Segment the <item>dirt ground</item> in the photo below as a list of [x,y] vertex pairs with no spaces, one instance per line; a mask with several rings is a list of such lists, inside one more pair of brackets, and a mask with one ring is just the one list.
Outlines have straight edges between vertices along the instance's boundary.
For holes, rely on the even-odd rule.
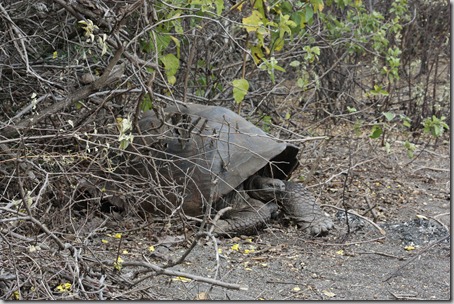
[[[318,140],[304,142],[300,156],[300,167],[291,180],[305,178],[304,182],[336,225],[327,236],[309,237],[291,225],[277,221],[272,223],[258,235],[233,238],[202,238],[189,250],[195,230],[185,228],[176,215],[172,221],[145,221],[131,215],[117,218],[111,213],[86,218],[74,211],[70,224],[78,233],[61,231],[59,235],[65,243],[78,244],[78,252],[59,251],[45,248],[44,243],[53,244],[52,240],[37,243],[41,251],[30,245],[35,240],[21,237],[27,250],[16,256],[14,250],[3,252],[8,259],[16,261],[15,269],[34,272],[33,277],[22,273],[21,278],[30,280],[20,285],[23,299],[85,299],[90,298],[120,300],[191,300],[196,299],[231,300],[451,300],[450,185],[450,149],[448,136],[427,146],[428,138],[416,142],[415,157],[410,160],[403,145],[404,134],[387,134],[391,144],[389,153],[380,145],[380,141],[369,139],[367,135],[354,137],[350,126],[323,131],[306,128],[312,137],[330,133],[331,139],[323,144]],[[14,268],[5,262],[7,267],[0,270],[0,298],[9,299],[16,297],[15,290]],[[122,262],[117,272],[112,265],[117,256],[121,256]],[[167,268],[168,262],[176,262],[188,252],[183,261]],[[69,285],[69,291],[50,291],[63,287]],[[36,295],[38,289],[46,288],[47,293]],[[42,284],[43,279],[47,280],[47,285]]]
[[[344,137],[333,140],[316,154],[311,154],[315,159],[308,158],[301,162],[300,173],[305,176],[313,167],[311,163],[317,162],[318,166],[313,172],[313,178],[306,183],[335,223],[335,229],[327,236],[313,238],[303,235],[295,227],[275,222],[258,235],[231,239],[219,239],[216,248],[211,240],[202,239],[189,254],[184,262],[169,269],[242,286],[245,290],[237,290],[188,279],[179,275],[172,276],[160,275],[146,278],[142,282],[131,287],[128,293],[136,293],[140,299],[188,300],[202,298],[217,300],[449,300],[451,296],[450,275],[451,271],[450,230],[450,154],[448,141],[434,146],[417,145],[415,160],[409,159],[398,140],[392,143],[392,153],[388,153],[376,143],[368,139],[347,143]],[[155,236],[155,251],[146,253],[145,257],[152,263],[162,265],[171,260],[176,261],[188,249],[181,236]],[[144,246],[148,239],[143,236],[125,240],[123,246],[133,252]],[[360,216],[350,215],[347,226],[343,205]],[[346,184],[344,174],[340,174],[351,164]],[[121,275],[126,279],[131,276],[126,267]],[[119,295],[118,299],[125,298],[125,294]],[[307,152],[315,147],[307,146]]]

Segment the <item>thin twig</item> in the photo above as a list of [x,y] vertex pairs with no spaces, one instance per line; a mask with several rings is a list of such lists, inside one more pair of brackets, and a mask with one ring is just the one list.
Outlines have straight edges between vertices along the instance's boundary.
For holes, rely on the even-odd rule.
[[395,258],[399,260],[406,260],[406,258],[404,257],[395,256],[393,255],[381,252],[374,251],[370,251],[368,252],[357,252],[357,254],[372,254],[381,255],[387,257]]
[[[154,271],[158,274],[162,274],[172,276],[184,277],[196,281],[198,281],[223,287],[230,289],[241,290],[248,290],[247,286],[237,284],[229,283],[217,280],[188,273],[172,270],[160,267],[154,264],[145,262],[137,261],[131,261],[127,262],[123,262],[122,265],[124,267],[130,266],[143,267],[150,269]],[[102,263],[109,266],[113,265],[114,261],[112,260],[103,260]]]
[[61,250],[67,249],[67,248],[73,251],[74,249],[71,245],[67,243],[65,244],[52,232],[43,224],[38,220],[32,216],[18,211],[13,210],[8,208],[0,207],[0,211],[1,210],[14,214],[18,215],[23,216],[25,220],[28,220],[39,226],[49,237],[55,241],[60,249]]
[[449,172],[450,172],[450,169],[441,168],[429,167],[423,166],[413,170],[414,172],[420,170],[424,170],[424,169],[436,171]]
[[210,234],[214,231],[217,222],[224,213],[232,209],[233,208],[229,206],[222,209],[217,212],[213,220],[212,221],[212,226],[210,228],[209,232]]

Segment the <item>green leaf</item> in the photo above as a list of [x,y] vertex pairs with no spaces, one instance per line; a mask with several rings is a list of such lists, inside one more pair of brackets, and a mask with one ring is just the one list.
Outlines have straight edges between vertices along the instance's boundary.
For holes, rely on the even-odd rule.
[[285,42],[286,41],[282,38],[279,37],[275,40],[274,45],[274,49],[275,51],[279,51],[283,49]]
[[218,16],[221,15],[224,8],[224,0],[216,0],[214,1],[216,8],[216,13]]
[[369,137],[374,139],[380,137],[380,136],[383,132],[382,128],[378,125],[374,125],[372,128],[371,133],[369,136]]
[[443,116],[441,118],[437,118],[434,114],[431,118],[427,118],[422,122],[424,127],[424,131],[425,133],[429,133],[433,136],[435,137],[439,137],[444,133],[444,129],[449,129],[449,126],[443,121],[447,118]]
[[273,57],[271,57],[269,62],[270,62],[272,68],[278,71],[285,72],[287,71],[276,63],[278,63],[278,61]]
[[320,55],[320,48],[317,46],[313,47],[311,49],[314,54],[319,55]]
[[304,18],[304,23],[307,23],[312,20],[314,12],[313,11],[313,10],[311,6],[306,6],[305,9],[305,14],[303,19],[302,17],[302,23]]
[[168,54],[166,55],[160,58],[160,59],[164,66],[165,70],[169,83],[174,84],[176,80],[175,76],[178,70],[179,66],[179,59],[173,54]]
[[401,119],[404,126],[408,128],[412,127],[411,126],[411,119],[405,115],[403,114],[399,114],[400,119]]
[[145,112],[146,111],[152,109],[152,101],[149,94],[145,94],[141,103],[140,104],[140,109]]
[[294,60],[296,61],[292,61],[289,65],[292,67],[299,67],[301,63],[299,62],[301,61]]
[[290,20],[290,15],[282,15],[280,16],[279,27],[279,38],[283,39],[283,38],[286,32],[289,35],[291,35],[291,28],[292,28],[296,27],[296,23],[294,21]]
[[415,149],[416,149],[416,146],[415,145],[411,143],[407,140],[404,144],[404,146],[407,150],[407,154],[409,158],[413,158]]
[[356,108],[347,106],[347,109],[349,113],[353,113],[357,112],[357,109]]
[[241,79],[236,79],[232,81],[233,87],[233,95],[236,103],[241,103],[243,100],[248,91],[249,87],[249,84],[247,80],[243,78]]
[[[163,50],[165,50],[170,43],[171,39],[169,35],[167,35],[156,33],[156,40],[157,50],[156,50],[158,54],[161,54]],[[150,33],[150,43],[152,46],[153,51],[154,49],[153,36],[151,32]]]
[[387,120],[387,121],[391,121],[395,118],[396,114],[389,112],[383,112],[382,114],[384,115]]
[[307,83],[305,79],[301,77],[297,79],[297,86],[301,88],[304,88],[305,87]]

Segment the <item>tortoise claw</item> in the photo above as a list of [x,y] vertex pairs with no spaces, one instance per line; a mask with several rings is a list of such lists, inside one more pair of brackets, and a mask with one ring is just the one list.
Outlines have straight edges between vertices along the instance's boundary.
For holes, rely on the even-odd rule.
[[333,229],[334,225],[332,221],[329,217],[323,216],[312,216],[312,219],[308,219],[308,217],[295,219],[299,228],[303,231],[308,233],[313,236],[318,236],[327,234],[329,230]]

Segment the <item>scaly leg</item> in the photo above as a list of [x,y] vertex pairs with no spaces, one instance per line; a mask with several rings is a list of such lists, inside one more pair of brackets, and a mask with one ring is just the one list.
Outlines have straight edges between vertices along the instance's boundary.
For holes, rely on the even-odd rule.
[[247,235],[257,234],[258,230],[262,229],[270,221],[272,209],[260,201],[252,198],[249,198],[247,202],[241,208],[237,208],[227,211],[222,217],[222,218],[215,223],[214,233],[218,235],[226,235],[233,236],[242,234]]

